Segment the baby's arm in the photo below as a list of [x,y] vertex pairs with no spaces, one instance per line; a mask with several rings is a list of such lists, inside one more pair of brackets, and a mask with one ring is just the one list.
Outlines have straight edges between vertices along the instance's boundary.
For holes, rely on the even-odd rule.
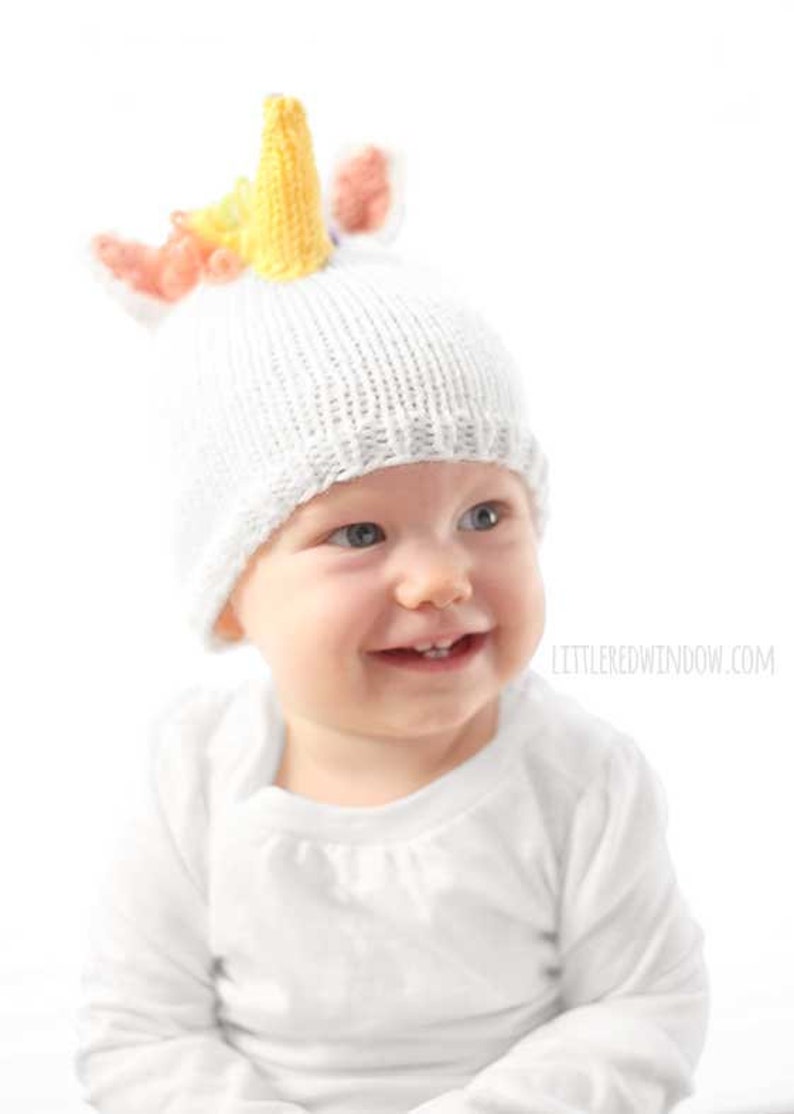
[[91,943],[82,977],[83,1001],[77,1015],[78,1048],[74,1066],[87,1102],[102,1114],[144,1114],[167,1110],[171,1114],[307,1114],[300,1106],[280,1100],[264,1075],[223,1039],[216,1018],[211,956],[207,941],[207,908],[203,865],[206,822],[195,736],[205,715],[198,698],[180,700],[174,715],[161,720],[152,737],[149,781],[133,821],[127,824],[102,888],[92,924]]
[[413,1114],[662,1114],[693,1091],[693,1074],[704,1045],[708,1010],[708,979],[702,955],[702,934],[679,893],[665,838],[666,806],[658,781],[637,747],[624,737],[598,777],[579,799],[569,834],[560,901],[559,932],[563,1012],[515,1043],[504,1056],[480,1070],[463,1089],[447,1092],[414,1109]]

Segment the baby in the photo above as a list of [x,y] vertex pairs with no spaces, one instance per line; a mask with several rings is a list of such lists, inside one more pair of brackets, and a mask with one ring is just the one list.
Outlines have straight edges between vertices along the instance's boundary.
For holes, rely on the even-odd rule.
[[666,809],[658,779],[633,741],[555,690],[529,667],[544,629],[544,594],[537,553],[547,518],[547,466],[528,421],[521,377],[493,331],[437,277],[327,230],[304,112],[294,97],[267,98],[262,160],[251,210],[216,225],[202,248],[227,251],[228,279],[193,283],[184,296],[152,309],[174,461],[175,551],[189,619],[210,650],[255,646],[264,669],[242,682],[190,687],[157,715],[151,732],[149,787],[125,827],[99,894],[84,971],[76,1069],[87,1101],[102,1114],[660,1114],[690,1093],[707,1026],[708,988],[700,931],[678,889],[665,838]]

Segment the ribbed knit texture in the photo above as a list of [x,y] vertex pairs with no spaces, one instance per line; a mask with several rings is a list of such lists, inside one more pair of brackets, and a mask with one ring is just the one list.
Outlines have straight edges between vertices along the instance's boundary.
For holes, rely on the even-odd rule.
[[165,435],[170,446],[175,570],[188,621],[209,650],[225,650],[230,644],[214,636],[212,628],[248,559],[297,506],[331,486],[386,466],[431,460],[497,462],[523,475],[535,499],[537,531],[542,535],[547,516],[547,464],[531,428],[522,375],[495,332],[433,271],[400,262],[391,252],[344,243],[321,270],[290,282],[270,282],[249,269],[229,285],[197,287],[166,316],[156,335],[156,356],[164,401]]

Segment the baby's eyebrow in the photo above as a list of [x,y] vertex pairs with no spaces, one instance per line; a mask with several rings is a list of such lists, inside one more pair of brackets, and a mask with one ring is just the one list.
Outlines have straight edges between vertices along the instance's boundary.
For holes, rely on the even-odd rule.
[[387,506],[387,501],[379,496],[359,496],[341,496],[335,499],[306,505],[300,509],[300,518],[302,522],[310,522],[316,519],[325,517],[329,515],[335,516],[357,513],[357,508],[365,506],[370,509],[374,504]]

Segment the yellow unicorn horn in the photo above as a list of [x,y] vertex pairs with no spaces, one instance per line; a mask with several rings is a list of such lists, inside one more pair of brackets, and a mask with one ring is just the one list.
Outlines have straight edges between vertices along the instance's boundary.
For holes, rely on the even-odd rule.
[[302,104],[295,98],[272,94],[264,101],[264,127],[261,157],[254,185],[248,231],[249,264],[258,273],[273,280],[290,280],[313,273],[323,267],[334,250],[334,246],[326,230],[322,209],[320,184],[314,160],[311,137]]

